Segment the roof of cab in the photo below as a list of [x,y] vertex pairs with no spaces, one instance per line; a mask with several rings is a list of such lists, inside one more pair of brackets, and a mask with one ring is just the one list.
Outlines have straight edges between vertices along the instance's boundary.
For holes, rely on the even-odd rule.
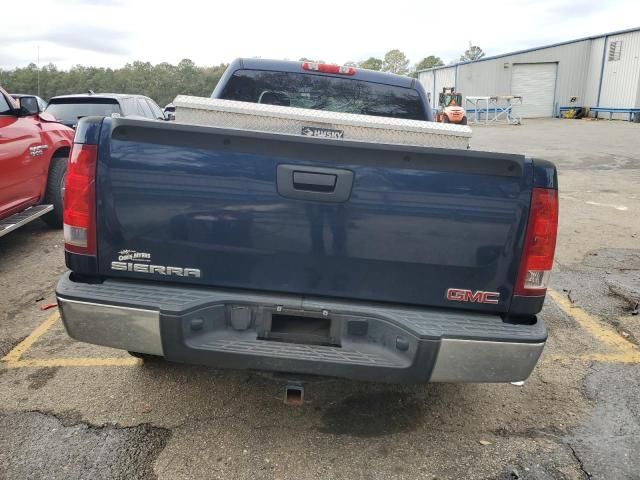
[[[233,69],[269,70],[282,72],[300,73],[322,75],[332,75],[322,72],[317,72],[309,70],[303,70],[301,61],[272,60],[268,59],[252,58],[239,58],[230,64],[229,68],[236,67]],[[371,82],[408,88],[413,88],[415,79],[410,77],[384,72],[376,71],[355,67],[356,72],[355,75],[336,75],[344,78],[361,80]]]

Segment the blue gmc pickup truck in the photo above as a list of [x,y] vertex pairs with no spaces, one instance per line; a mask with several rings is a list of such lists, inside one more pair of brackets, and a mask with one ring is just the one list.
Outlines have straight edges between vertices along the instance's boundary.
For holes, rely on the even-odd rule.
[[[57,285],[57,299],[68,335],[80,341],[123,349],[137,356],[160,356],[172,361],[221,367],[323,375],[384,382],[503,382],[524,380],[530,375],[543,349],[548,333],[540,316],[553,259],[557,229],[558,204],[556,168],[549,162],[517,155],[349,140],[122,118],[87,118],[79,122],[68,167],[64,206],[64,226],[67,272]],[[423,88],[415,79],[354,68],[253,59],[233,61],[214,91],[212,98],[417,121],[434,120]]]

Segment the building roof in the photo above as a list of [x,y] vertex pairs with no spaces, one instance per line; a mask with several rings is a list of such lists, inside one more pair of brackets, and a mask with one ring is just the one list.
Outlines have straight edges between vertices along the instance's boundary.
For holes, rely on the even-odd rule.
[[476,63],[505,57],[515,55],[522,54],[554,47],[590,40],[616,35],[640,31],[640,26],[628,29],[622,30],[591,36],[576,39],[527,49],[486,57],[472,61],[468,61],[458,62],[442,66],[419,70],[416,73],[431,71],[463,65],[472,63]]

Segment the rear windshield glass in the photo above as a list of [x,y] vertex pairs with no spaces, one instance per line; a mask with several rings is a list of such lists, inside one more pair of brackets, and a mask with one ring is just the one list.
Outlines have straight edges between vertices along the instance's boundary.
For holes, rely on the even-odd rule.
[[113,114],[121,114],[120,108],[116,100],[110,99],[94,99],[90,100],[82,99],[61,99],[52,101],[46,109],[46,112],[51,114],[58,120],[63,122],[76,123],[80,118],[88,116],[102,116],[109,117]]
[[223,91],[221,98],[231,100],[349,113],[417,120],[427,119],[417,90],[339,77],[297,73],[250,70],[238,70],[233,75]]

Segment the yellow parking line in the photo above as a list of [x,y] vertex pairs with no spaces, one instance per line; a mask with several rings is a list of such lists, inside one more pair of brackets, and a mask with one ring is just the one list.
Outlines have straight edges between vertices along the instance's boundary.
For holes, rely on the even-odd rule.
[[573,305],[564,295],[556,291],[549,289],[548,294],[563,312],[573,319],[585,330],[595,338],[615,351],[611,353],[605,354],[591,354],[577,357],[581,359],[607,362],[628,363],[640,363],[640,350],[634,345],[623,338],[613,329],[585,311],[578,307]]
[[70,358],[34,359],[21,360],[22,356],[53,326],[60,317],[59,313],[56,312],[51,315],[42,323],[28,336],[1,359],[5,367],[10,368],[18,368],[33,367],[37,368],[58,367],[80,367],[103,366],[137,366],[143,363],[142,359],[132,357],[92,358],[88,357]]
[[635,351],[627,352],[616,353],[606,354],[593,354],[585,356],[585,359],[595,361],[614,363],[631,363],[636,364],[640,363],[640,352],[633,350]]
[[84,367],[107,366],[111,367],[118,366],[138,366],[143,364],[142,359],[131,357],[130,358],[124,357],[102,358],[81,357],[79,358],[65,358],[43,359],[34,359],[14,361],[7,362],[6,368],[23,368],[27,367],[40,368],[63,367]]
[[54,312],[28,336],[8,353],[8,354],[0,360],[4,362],[17,362],[23,354],[50,328],[60,317],[58,312]]

